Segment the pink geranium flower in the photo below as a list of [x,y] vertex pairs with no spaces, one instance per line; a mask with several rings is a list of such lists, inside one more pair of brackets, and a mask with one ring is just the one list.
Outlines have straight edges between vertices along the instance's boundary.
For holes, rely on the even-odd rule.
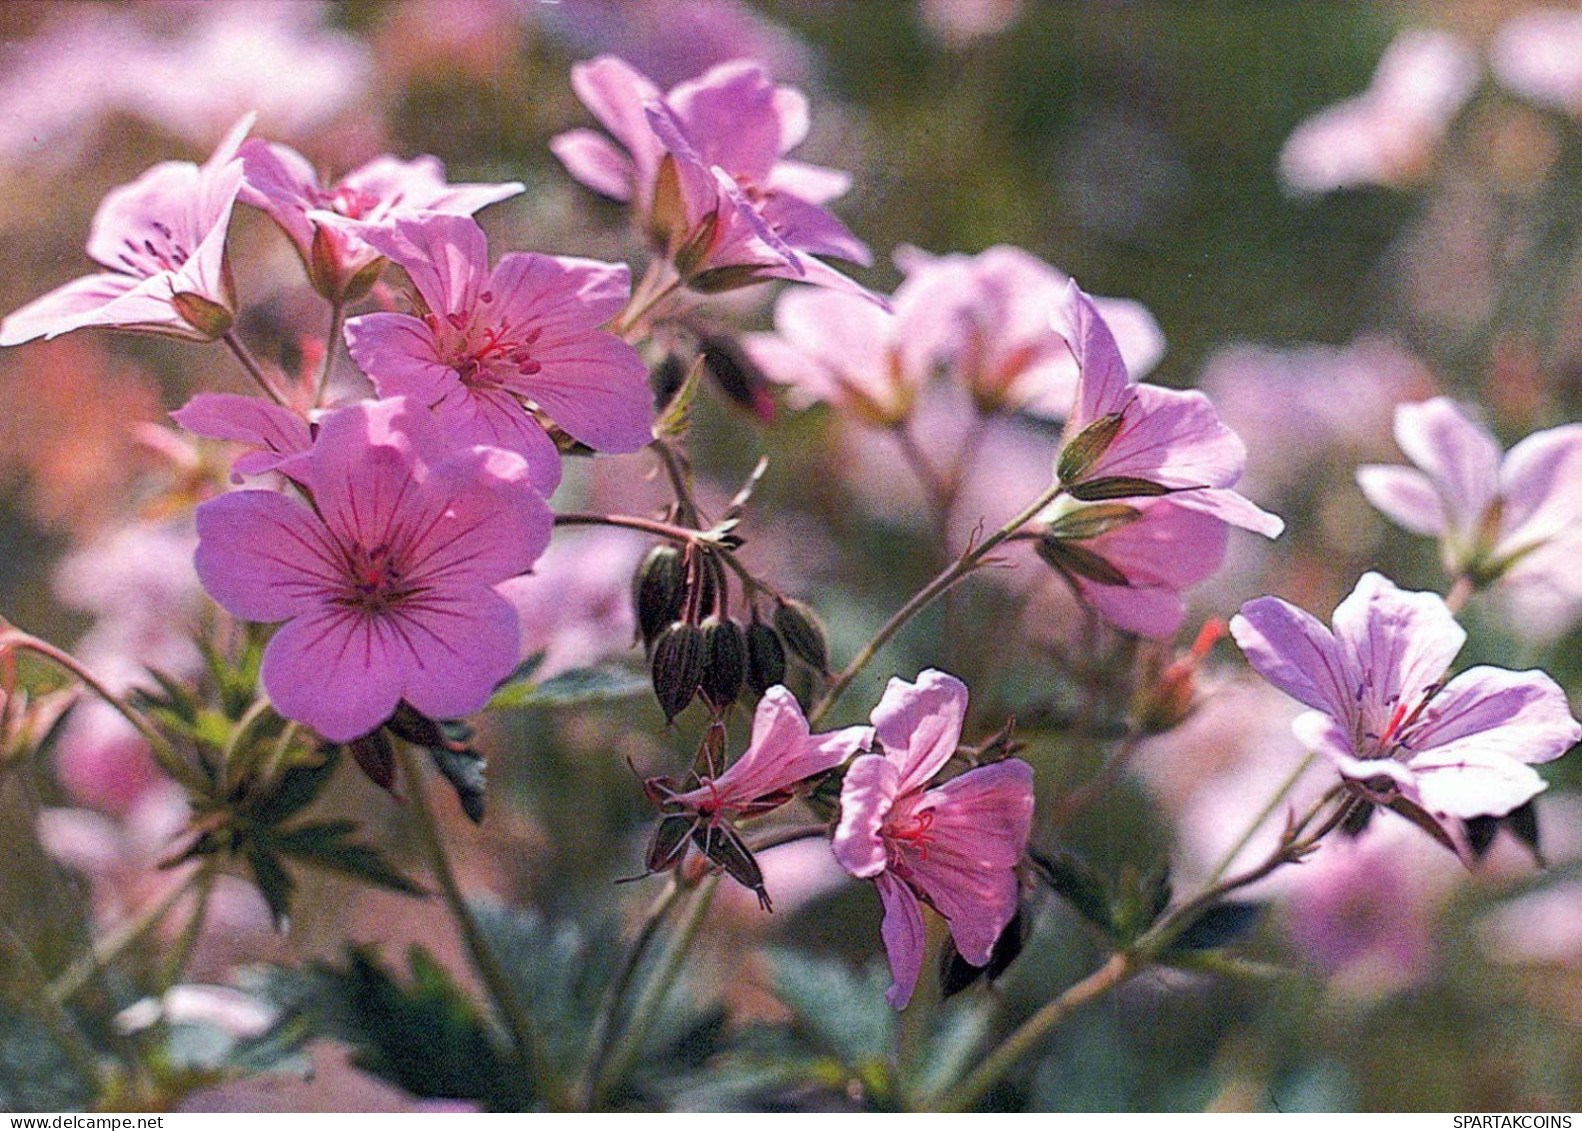
[[553,519],[523,458],[500,449],[450,447],[426,413],[403,399],[353,404],[325,418],[312,449],[281,467],[311,495],[312,507],[272,491],[239,491],[209,501],[198,507],[197,573],[211,596],[230,613],[249,622],[287,622],[271,637],[262,662],[263,683],[279,713],[308,725],[331,741],[346,742],[378,728],[403,700],[429,717],[450,718],[478,709],[517,663],[518,630],[514,608],[494,587],[529,569],[547,544]]
[[202,341],[212,340],[228,330],[234,318],[235,299],[224,247],[229,221],[242,181],[242,167],[235,155],[253,120],[251,115],[240,120],[204,166],[172,161],[156,165],[132,183],[107,193],[95,215],[87,247],[88,256],[112,270],[69,282],[0,321],[0,345],[15,345],[40,337],[48,339],[88,326],[109,326]]
[[1572,595],[1582,595],[1575,565],[1582,542],[1582,425],[1574,424],[1532,434],[1502,456],[1497,441],[1448,398],[1438,397],[1422,403],[1397,406],[1395,417],[1396,442],[1416,467],[1369,465],[1357,470],[1357,481],[1370,502],[1404,529],[1439,538],[1447,571],[1483,584],[1506,577],[1517,583],[1534,583]]
[[1438,818],[1501,817],[1527,802],[1546,786],[1530,764],[1551,761],[1582,737],[1563,691],[1546,674],[1476,666],[1445,682],[1445,673],[1467,637],[1443,601],[1434,593],[1402,591],[1380,574],[1367,573],[1333,615],[1333,632],[1307,613],[1275,597],[1249,601],[1231,623],[1231,632],[1255,669],[1273,685],[1312,708],[1292,722],[1293,730],[1308,747],[1330,757],[1357,795],[1386,805],[1398,795]]
[[725,290],[770,278],[795,279],[871,297],[866,290],[812,256],[831,256],[866,265],[872,261],[866,247],[821,205],[845,192],[851,181],[843,172],[782,159],[807,136],[808,114],[805,96],[790,87],[775,87],[760,64],[744,61],[723,64],[665,94],[622,60],[606,56],[572,69],[577,95],[626,151],[596,132],[580,129],[557,136],[551,147],[575,178],[599,193],[632,204],[637,222],[666,251],[690,286],[701,291]]
[[1384,53],[1367,92],[1319,112],[1296,127],[1280,154],[1280,172],[1287,186],[1300,193],[1320,193],[1372,184],[1397,185],[1415,180],[1425,171],[1443,134],[1477,85],[1479,66],[1474,50],[1447,32],[1417,29],[1403,33]]
[[382,256],[341,220],[383,225],[426,211],[469,216],[484,207],[525,191],[521,182],[448,185],[442,164],[435,158],[424,156],[409,162],[385,155],[366,163],[326,188],[309,162],[291,148],[254,139],[241,147],[245,181],[239,199],[265,211],[280,225],[297,249],[316,289],[330,298],[354,298],[372,282]]
[[289,409],[257,398],[232,394],[200,393],[170,417],[188,432],[207,438],[239,442],[253,449],[236,459],[232,467],[232,481],[241,482],[242,477],[262,474],[274,470],[287,459],[307,451],[312,445],[311,429],[306,419]]
[[1271,537],[1279,535],[1284,523],[1230,489],[1240,478],[1247,454],[1239,438],[1220,422],[1209,399],[1201,392],[1132,383],[1114,337],[1092,300],[1072,282],[1056,315],[1056,326],[1067,341],[1078,368],[1075,404],[1067,423],[1065,448],[1057,467],[1071,495],[1088,501],[1168,494],[1177,505]]
[[1491,48],[1491,62],[1496,78],[1510,90],[1543,105],[1571,114],[1582,114],[1582,12],[1574,8],[1545,7],[1519,12],[1501,26]]
[[1014,758],[973,769],[933,789],[926,788],[957,749],[967,707],[967,689],[958,679],[929,669],[913,685],[893,678],[871,718],[882,753],[860,755],[849,766],[842,791],[840,820],[832,844],[837,859],[851,875],[875,880],[884,909],[882,936],[894,979],[886,1000],[902,1009],[911,998],[924,956],[924,931],[920,902],[927,902],[947,920],[958,951],[971,965],[988,965],[994,945],[1017,910],[1019,886],[1015,870],[1029,840],[1034,799],[1031,766]]
[[588,260],[526,253],[507,253],[490,272],[485,235],[472,218],[431,213],[394,222],[389,228],[360,227],[360,234],[370,245],[406,269],[427,309],[419,316],[396,313],[373,313],[349,320],[345,336],[353,357],[383,396],[406,396],[430,408],[443,426],[460,444],[493,444],[525,455],[538,471],[552,475],[548,487],[559,481],[557,448],[528,406],[541,410],[570,435],[599,451],[634,452],[651,440],[652,400],[644,364],[630,345],[599,328],[622,308],[630,292],[627,267]]

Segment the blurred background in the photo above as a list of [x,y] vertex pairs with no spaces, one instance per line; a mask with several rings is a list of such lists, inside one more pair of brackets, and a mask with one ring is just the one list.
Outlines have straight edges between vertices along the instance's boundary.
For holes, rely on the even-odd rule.
[[[255,135],[290,145],[334,175],[382,153],[439,156],[453,181],[525,181],[528,191],[481,214],[493,247],[644,262],[621,209],[576,186],[545,145],[556,132],[593,123],[567,81],[572,62],[618,53],[665,88],[724,60],[750,55],[811,97],[812,131],[797,158],[851,171],[855,187],[834,208],[877,257],[859,279],[886,293],[902,278],[889,255],[904,244],[941,254],[1017,244],[1101,293],[1140,300],[1161,324],[1168,352],[1150,380],[1206,389],[1251,450],[1242,492],[1288,521],[1276,544],[1235,532],[1226,568],[1195,592],[1182,639],[1256,595],[1273,592],[1324,616],[1370,567],[1411,588],[1445,588],[1435,549],[1372,511],[1352,479],[1358,462],[1403,462],[1390,434],[1393,405],[1443,392],[1476,405],[1503,444],[1577,418],[1582,399],[1577,252],[1582,203],[1582,15],[1509,0],[1414,3],[1109,0],[455,0],[14,2],[0,6],[0,309],[9,311],[90,268],[81,250],[101,196],[161,159],[203,160],[242,112],[259,111]],[[1151,975],[1074,1018],[989,1101],[1039,1110],[1577,1110],[1582,1089],[1582,762],[1550,765],[1539,804],[1546,872],[1503,835],[1476,875],[1417,833],[1385,822],[1269,885],[1271,906],[1227,973]],[[196,390],[245,391],[241,370],[221,348],[91,330],[0,354],[0,614],[135,685],[145,664],[180,673],[195,662],[183,634],[214,617],[195,590],[181,516],[216,483],[213,456],[163,426]],[[1187,893],[1302,756],[1287,728],[1295,704],[1252,683],[1233,647],[1221,646],[1199,673],[1204,702],[1184,727],[1144,743],[1123,780],[1075,814],[1059,804],[1100,766],[1148,650],[1096,628],[1050,580],[1034,586],[978,580],[957,620],[925,616],[850,690],[836,722],[863,720],[889,675],[947,666],[973,687],[972,741],[1014,716],[1040,783],[1039,845],[1077,851],[1107,877],[1146,874],[1167,857]],[[643,905],[644,892],[612,883],[639,871],[651,813],[631,772],[674,773],[690,755],[698,719],[667,731],[649,694],[503,713],[487,723],[491,813],[478,828],[440,799],[468,889],[593,938]],[[940,548],[884,436],[781,402],[770,423],[710,387],[690,441],[709,499],[728,499],[762,452],[772,462],[746,528],[748,560],[820,611],[842,661],[971,533],[971,514]],[[769,866],[777,913],[721,900],[685,988],[695,1026],[633,1104],[819,1106],[855,1101],[839,1085],[843,1053],[785,987],[775,956],[794,952],[881,992],[874,893],[798,847]],[[134,741],[78,715],[52,753],[0,772],[0,913],[57,965],[143,904],[172,815]],[[273,932],[242,879],[209,909],[194,977],[229,984],[241,968],[340,960],[347,941],[376,944],[393,965],[419,939],[466,985],[465,963],[439,906],[306,875],[289,932]],[[626,604],[641,539],[562,539],[538,572],[539,650],[565,670],[598,660],[642,674]],[[238,207],[230,238],[246,341],[287,373],[312,363],[328,318],[288,244],[261,213]],[[1575,694],[1582,688],[1576,608],[1551,596],[1494,591],[1473,601],[1463,662],[1545,667]],[[1101,960],[1099,944],[1075,914],[1046,895],[1024,954],[993,992],[1001,1019],[1023,1015]],[[347,1065],[345,1044],[314,1045],[315,1080],[220,1084],[184,1097],[196,1106],[401,1107],[410,1096]],[[983,515],[1012,513],[1048,476],[1059,425],[1027,418],[983,441]],[[645,512],[663,499],[646,455],[580,462],[555,506]],[[412,855],[399,805],[344,766],[323,805],[353,815],[399,860]],[[1380,61],[1408,29],[1454,37],[1439,77],[1391,81]],[[773,294],[761,287],[705,309],[722,326],[767,328]],[[1321,110],[1362,98],[1316,141],[1298,141]],[[941,418],[936,451],[959,439]]]

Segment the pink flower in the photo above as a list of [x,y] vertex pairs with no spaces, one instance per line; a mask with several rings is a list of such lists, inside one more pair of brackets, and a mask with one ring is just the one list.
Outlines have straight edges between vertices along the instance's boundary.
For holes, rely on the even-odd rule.
[[1222,565],[1228,545],[1228,527],[1214,516],[1181,507],[1171,498],[1133,500],[1126,504],[1058,505],[1045,516],[1049,527],[1039,544],[1040,556],[1070,584],[1082,601],[1118,628],[1152,638],[1168,638],[1177,631],[1186,613],[1180,592],[1205,580]]
[[1177,505],[1274,538],[1282,531],[1284,523],[1230,489],[1240,478],[1247,457],[1240,439],[1220,422],[1210,401],[1202,392],[1132,384],[1114,337],[1091,299],[1072,282],[1056,315],[1056,326],[1066,339],[1078,368],[1075,405],[1067,424],[1065,448],[1059,461],[1060,474],[1072,496],[1087,500],[1168,494]]
[[184,429],[202,437],[240,442],[254,449],[237,458],[232,469],[233,482],[241,482],[242,477],[262,474],[274,470],[287,459],[311,448],[312,436],[308,421],[291,410],[257,398],[232,394],[202,393],[195,396],[181,409],[171,413],[171,418]]
[[663,95],[651,81],[621,60],[606,56],[573,68],[573,84],[580,98],[626,151],[591,130],[570,131],[555,138],[551,147],[573,176],[596,192],[632,204],[637,222],[666,251],[689,286],[704,292],[726,290],[771,278],[793,279],[869,297],[869,292],[812,256],[831,256],[866,265],[872,261],[866,247],[821,205],[847,191],[850,177],[838,171],[781,159],[807,136],[807,99],[792,88],[774,86],[761,65],[745,61],[723,64]]
[[1404,32],[1385,53],[1366,93],[1328,108],[1300,124],[1286,142],[1280,157],[1281,175],[1288,186],[1299,193],[1318,193],[1373,184],[1395,185],[1414,180],[1425,170],[1441,137],[1477,84],[1479,66],[1475,52],[1455,37],[1445,32],[1419,30]]
[[1530,764],[1556,759],[1582,736],[1563,691],[1546,674],[1476,666],[1445,682],[1444,676],[1467,636],[1437,594],[1402,591],[1381,575],[1369,572],[1334,612],[1333,632],[1307,613],[1275,597],[1249,601],[1231,623],[1232,634],[1256,670],[1272,684],[1313,709],[1295,719],[1291,728],[1305,744],[1329,757],[1359,796],[1386,805],[1398,795],[1438,818],[1502,817],[1546,788]]
[[242,180],[242,167],[235,154],[253,119],[249,116],[240,120],[204,166],[172,161],[156,165],[132,183],[107,193],[96,214],[87,246],[89,257],[112,270],[75,280],[38,299],[0,321],[0,345],[16,345],[39,337],[50,338],[88,326],[110,326],[203,341],[217,338],[231,326],[235,304],[224,244],[230,217]]
[[372,282],[382,255],[357,236],[355,227],[342,224],[343,219],[384,226],[424,211],[469,216],[486,206],[525,191],[521,182],[449,185],[445,180],[443,166],[436,158],[424,156],[407,163],[385,155],[365,164],[325,188],[311,164],[293,149],[255,139],[241,147],[245,181],[239,199],[270,214],[292,240],[316,289],[329,298],[355,298]]
[[532,676],[539,681],[632,649],[636,631],[631,592],[633,575],[645,550],[642,542],[625,531],[592,529],[581,533],[562,532],[535,565],[532,573],[504,581],[497,589],[515,606],[521,626],[521,657],[539,657]]
[[[1020,248],[1001,245],[972,256],[956,255],[934,256],[914,248],[899,248],[895,258],[908,277],[897,294],[898,310],[904,312],[901,336],[970,389],[981,410],[1024,408],[1038,415],[1063,418],[1071,409],[1078,373],[1072,354],[1050,322],[1049,312],[1064,302],[1069,277]],[[1113,334],[1128,372],[1140,377],[1156,365],[1166,349],[1162,332],[1150,313],[1139,303],[1127,299],[1094,298],[1092,302]]]
[[894,979],[886,1000],[902,1009],[911,997],[923,960],[924,930],[919,901],[928,903],[946,919],[958,951],[971,965],[986,966],[999,937],[1017,910],[1019,885],[1015,870],[1030,837],[1034,798],[1031,766],[1014,758],[973,769],[931,790],[926,787],[956,751],[966,713],[967,689],[958,679],[929,669],[913,685],[893,678],[871,718],[883,753],[857,756],[847,771],[841,798],[841,817],[832,843],[836,858],[851,875],[875,880],[884,909],[882,936]]
[[1491,51],[1491,62],[1496,78],[1510,90],[1537,103],[1571,114],[1582,114],[1582,10],[1558,8],[1540,8],[1519,13],[1502,25],[1495,38]]
[[348,741],[379,727],[403,700],[430,717],[449,718],[477,710],[517,662],[518,630],[514,609],[494,586],[527,570],[548,542],[552,519],[524,459],[496,448],[449,448],[427,414],[403,399],[355,404],[326,417],[311,450],[282,467],[311,494],[312,508],[276,492],[240,490],[199,506],[197,570],[206,590],[225,609],[243,620],[286,623],[271,637],[262,662],[262,680],[277,710],[336,742]]
[[430,408],[442,425],[459,443],[496,445],[525,455],[552,488],[560,476],[556,446],[524,402],[530,402],[576,439],[605,452],[633,452],[651,440],[652,401],[645,366],[631,345],[598,328],[620,310],[629,294],[628,268],[589,260],[524,253],[507,253],[490,272],[485,235],[471,217],[428,214],[396,221],[387,228],[359,227],[359,233],[370,245],[406,269],[427,309],[422,317],[388,312],[365,315],[348,321],[345,335],[352,356],[383,396],[405,396]]
[[1530,435],[1503,457],[1496,440],[1447,398],[1439,397],[1419,404],[1398,406],[1394,417],[1397,443],[1417,468],[1371,464],[1358,470],[1357,481],[1370,502],[1398,524],[1415,533],[1438,537],[1447,571],[1484,585],[1504,577],[1582,598],[1582,582],[1575,567],[1582,544],[1582,425],[1573,424]]

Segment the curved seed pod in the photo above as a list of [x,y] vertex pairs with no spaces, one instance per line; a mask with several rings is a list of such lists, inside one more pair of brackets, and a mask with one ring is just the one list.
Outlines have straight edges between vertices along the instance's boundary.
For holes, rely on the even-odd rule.
[[747,656],[744,636],[738,623],[729,619],[704,623],[703,668],[700,691],[717,714],[735,701],[741,690],[747,669]]
[[773,619],[774,626],[786,645],[796,657],[821,673],[828,673],[828,650],[824,631],[816,615],[808,606],[798,601],[787,599],[777,604]]
[[664,630],[656,640],[653,649],[651,673],[656,696],[668,724],[689,704],[700,687],[703,671],[703,629],[698,625],[677,621]]
[[645,647],[652,647],[654,640],[668,625],[681,618],[686,594],[686,568],[682,553],[672,545],[661,544],[653,547],[645,557],[634,575],[633,590],[634,607],[641,636]]
[[755,616],[746,628],[746,640],[748,663],[746,677],[748,686],[757,694],[762,695],[769,688],[783,683],[785,678],[786,658],[784,646],[774,629],[758,620]]

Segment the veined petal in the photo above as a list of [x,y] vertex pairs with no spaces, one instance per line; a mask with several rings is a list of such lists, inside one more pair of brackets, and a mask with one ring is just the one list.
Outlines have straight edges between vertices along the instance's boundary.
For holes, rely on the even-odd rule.
[[259,474],[277,467],[281,459],[308,451],[313,441],[307,420],[288,409],[254,397],[215,393],[203,393],[195,396],[182,408],[170,414],[177,424],[196,435],[245,443],[262,450],[239,459],[235,468],[247,474]]
[[278,493],[267,491],[238,491],[209,500],[197,507],[196,520],[199,539],[195,563],[200,580],[211,597],[231,614],[245,620],[266,623],[280,621],[317,609],[344,584],[343,571],[334,546],[326,539],[323,527],[306,507]]
[[886,993],[886,1001],[895,1009],[904,1009],[912,995],[921,970],[925,947],[925,935],[920,906],[916,897],[905,884],[888,873],[878,875],[876,882],[884,911],[881,933],[892,975],[892,984]]
[[847,872],[860,878],[875,878],[885,871],[888,861],[887,849],[880,834],[881,827],[896,799],[899,776],[895,766],[882,755],[869,754],[856,757],[846,772],[841,795],[840,818],[832,842],[832,850],[837,860]]
[[588,129],[576,129],[556,135],[549,142],[550,149],[575,180],[602,195],[621,202],[630,202],[634,194],[634,166],[630,157],[613,144],[603,135]]
[[[100,319],[101,312],[114,301],[123,297],[140,283],[131,275],[100,273],[73,280],[44,295],[9,315],[0,324],[0,346],[17,345],[40,337],[48,339],[87,326],[104,324]],[[161,320],[174,327],[186,324],[166,299],[160,311]]]
[[412,599],[387,615],[388,632],[401,646],[401,696],[420,712],[432,718],[454,718],[482,708],[498,683],[510,674],[518,660],[519,626],[514,606],[490,587],[459,585],[452,580],[431,595]]
[[1429,751],[1413,760],[1410,768],[1414,775],[1418,797],[1423,807],[1436,814],[1466,819],[1481,816],[1501,817],[1529,801],[1548,786],[1530,766],[1495,753],[1481,750],[1474,744],[1458,744]]
[[1420,759],[1447,757],[1453,760],[1470,751],[1482,756],[1506,758],[1521,763],[1545,763],[1561,756],[1582,738],[1582,727],[1573,717],[1565,692],[1543,671],[1516,672],[1480,665],[1455,676],[1430,702],[1418,723],[1403,736],[1406,747],[1414,753],[1409,762],[1415,769]]
[[1582,524],[1582,424],[1572,424],[1532,434],[1515,445],[1506,456],[1500,470],[1500,490],[1503,506],[1498,554],[1512,552],[1553,537],[1566,527]]
[[1328,627],[1303,610],[1275,597],[1262,597],[1246,603],[1230,623],[1230,632],[1254,669],[1271,684],[1301,702],[1338,719],[1350,718],[1356,709],[1356,676],[1350,668],[1347,656]]
[[1065,338],[1079,369],[1077,401],[1072,417],[1074,426],[1080,429],[1098,418],[1123,410],[1135,394],[1114,336],[1091,300],[1073,281],[1069,282],[1054,317],[1054,329]]
[[346,742],[372,731],[392,715],[401,697],[408,649],[385,618],[342,607],[328,605],[288,622],[277,631],[265,649],[260,675],[271,700],[283,716],[307,724],[331,742]]
[[1336,609],[1333,615],[1334,634],[1342,651],[1350,657],[1350,670],[1358,673],[1359,689],[1357,702],[1370,729],[1381,736],[1398,709],[1411,710],[1433,684],[1440,680],[1465,642],[1466,635],[1441,598],[1434,593],[1402,591],[1379,573],[1369,572],[1361,578],[1353,592]]
[[1471,421],[1450,398],[1437,397],[1420,404],[1403,404],[1396,408],[1395,433],[1398,444],[1410,460],[1430,476],[1443,500],[1447,524],[1453,529],[1464,534],[1475,530],[1499,492],[1501,451],[1494,439],[1482,428]]
[[729,801],[748,802],[839,766],[865,745],[872,731],[866,727],[851,727],[829,734],[812,736],[796,698],[782,686],[769,688],[755,710],[751,742],[746,752],[714,781],[715,792]]
[[921,673],[914,685],[893,677],[871,717],[877,740],[898,772],[897,793],[905,794],[921,791],[946,763],[959,744],[967,709],[968,691],[958,678],[932,668]]
[[430,309],[441,320],[450,314],[469,318],[478,304],[478,296],[488,278],[488,257],[486,237],[473,217],[424,212],[412,217],[401,217],[386,225],[354,224],[328,213],[326,219],[333,219],[405,269]]
[[1443,503],[1433,483],[1426,474],[1414,468],[1391,465],[1368,465],[1358,468],[1356,480],[1365,497],[1376,508],[1401,527],[1417,534],[1436,537],[1445,532],[1447,522]]
[[381,397],[408,396],[424,406],[431,406],[450,393],[460,380],[454,369],[439,358],[435,334],[425,322],[410,315],[388,312],[377,312],[348,319],[344,329],[344,338],[349,352],[358,366],[370,379]]

